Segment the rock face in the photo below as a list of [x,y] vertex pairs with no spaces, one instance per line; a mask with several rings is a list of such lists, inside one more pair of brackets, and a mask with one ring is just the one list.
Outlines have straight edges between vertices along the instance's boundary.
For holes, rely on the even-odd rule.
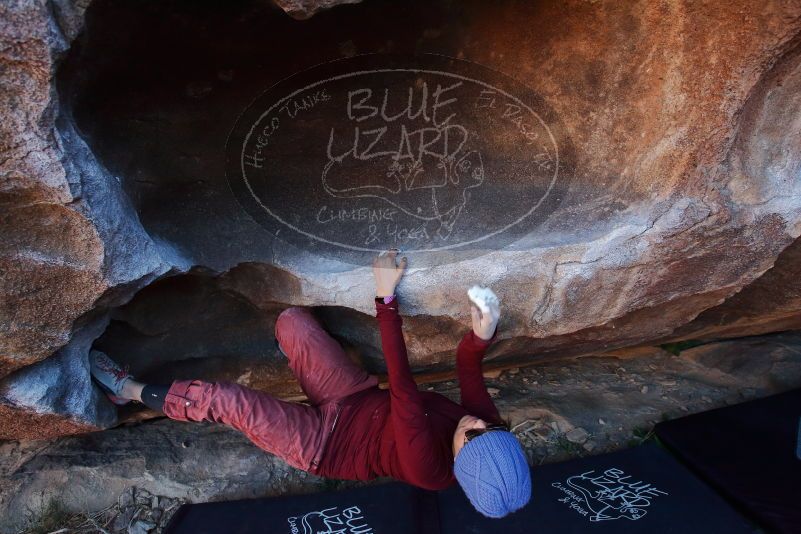
[[801,277],[801,240],[796,240],[780,254],[773,267],[761,277],[738,293],[717,306],[704,311],[693,321],[675,330],[668,338],[673,341],[687,339],[709,339],[757,335],[769,332],[801,329],[801,289],[798,282]]
[[340,4],[351,4],[358,3],[362,0],[274,0],[275,4],[285,11],[289,15],[297,19],[307,19],[316,13],[321,10],[327,9]]
[[[0,223],[2,227],[0,292],[3,296],[0,306],[0,374],[7,376],[0,387],[2,437],[59,433],[106,426],[116,417],[98,393],[86,388],[89,379],[86,352],[94,337],[102,333],[102,310],[120,302],[121,296],[167,272],[171,266],[140,224],[136,213],[114,178],[101,166],[59,108],[54,82],[56,64],[78,32],[85,6],[63,2],[53,11],[44,3],[5,3],[0,8],[3,74],[0,173]],[[42,413],[43,417],[20,418],[20,413]]]
[[[275,314],[286,305],[320,306],[320,319],[380,372],[380,347],[371,320],[373,287],[368,263],[353,262],[355,248],[339,245],[388,229],[359,254],[397,244],[407,250],[411,267],[399,287],[411,360],[419,368],[451,366],[453,346],[470,321],[464,290],[475,282],[492,286],[502,301],[501,333],[490,358],[521,359],[570,355],[673,338],[728,336],[799,327],[797,239],[801,230],[801,6],[798,2],[662,3],[596,3],[370,2],[330,10],[300,22],[259,1],[243,4],[175,2],[144,7],[136,1],[63,2],[0,5],[2,89],[0,93],[0,227],[0,438],[53,435],[112,426],[115,413],[89,382],[86,355],[94,340],[147,374],[163,372],[241,379],[275,391],[284,371],[254,373],[274,355],[268,351]],[[469,244],[429,260],[419,238],[431,220],[430,238]],[[381,95],[410,94],[415,103],[426,87],[424,118],[403,112],[403,97],[381,108]],[[299,19],[332,2],[277,2]],[[184,341],[168,355],[143,349],[161,335]],[[508,231],[495,231],[523,205],[537,208]],[[269,106],[284,102],[284,124],[269,131]],[[220,333],[222,327],[257,333],[247,342]],[[401,132],[394,154],[375,139]],[[180,292],[199,309],[166,307]],[[421,192],[434,195],[434,213],[426,216]],[[369,62],[370,77],[353,77],[358,62]],[[424,219],[415,232],[391,223]],[[236,168],[259,171],[257,183]],[[258,125],[261,137],[249,138],[248,127]]]

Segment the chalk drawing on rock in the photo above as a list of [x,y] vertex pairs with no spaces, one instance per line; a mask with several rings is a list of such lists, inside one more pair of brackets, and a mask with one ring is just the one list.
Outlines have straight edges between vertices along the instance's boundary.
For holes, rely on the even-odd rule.
[[[469,190],[480,186],[484,181],[484,168],[480,151],[466,149],[469,133],[463,126],[450,124],[443,127],[409,132],[404,128],[397,151],[393,153],[382,152],[381,158],[386,164],[386,173],[378,172],[355,185],[348,180],[346,163],[356,159],[352,151],[341,157],[329,159],[322,172],[323,188],[334,198],[374,198],[381,199],[410,217],[424,221],[438,221],[436,232],[443,240],[447,239],[469,198]],[[424,147],[413,153],[410,148],[414,143],[410,138],[419,138],[418,146]],[[457,142],[455,150],[452,142],[455,137]]]
[[247,213],[268,230],[304,249],[363,264],[366,258],[389,247],[402,248],[405,253],[419,255],[448,251],[493,250],[519,238],[546,220],[559,203],[559,191],[567,187],[572,170],[570,145],[556,116],[532,90],[499,73],[471,63],[440,56],[399,57],[373,54],[324,64],[283,80],[264,93],[241,115],[229,137],[226,154],[227,175],[232,191]]

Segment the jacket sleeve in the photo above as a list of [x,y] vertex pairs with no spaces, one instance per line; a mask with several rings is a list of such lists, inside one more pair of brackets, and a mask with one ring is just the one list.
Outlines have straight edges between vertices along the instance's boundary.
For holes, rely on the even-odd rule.
[[411,372],[402,331],[402,320],[398,311],[398,298],[387,304],[376,302],[376,306],[383,351],[387,366],[390,394],[390,418],[393,428],[399,457],[406,480],[411,484],[428,489],[442,489],[451,478],[450,465],[452,458],[443,458],[442,447],[435,442],[435,436],[421,396]]
[[471,414],[482,419],[487,422],[496,423],[502,423],[499,413],[486,388],[482,372],[482,360],[488,347],[493,343],[497,335],[497,329],[490,340],[482,340],[471,330],[464,335],[457,349],[457,375],[458,375],[462,406]]

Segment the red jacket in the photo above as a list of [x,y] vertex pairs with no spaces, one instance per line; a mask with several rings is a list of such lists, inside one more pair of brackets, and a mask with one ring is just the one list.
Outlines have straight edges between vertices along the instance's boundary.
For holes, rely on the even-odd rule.
[[461,397],[461,406],[437,393],[418,391],[409,366],[396,297],[390,304],[375,303],[389,379],[389,391],[375,387],[359,392],[346,398],[333,432],[326,445],[318,472],[320,476],[343,479],[368,480],[381,476],[389,476],[426,489],[443,489],[454,483],[452,444],[453,435],[460,418],[469,413],[488,422],[500,423],[501,419],[486,389],[481,370],[481,362],[487,347],[496,339],[482,340],[471,331],[465,334],[458,346],[456,360]]

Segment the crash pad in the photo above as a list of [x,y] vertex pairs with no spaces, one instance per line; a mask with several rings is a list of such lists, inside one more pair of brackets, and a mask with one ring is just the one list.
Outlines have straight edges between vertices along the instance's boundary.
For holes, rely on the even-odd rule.
[[660,440],[695,473],[728,499],[743,512],[771,531],[801,534],[801,461],[798,455],[801,412],[801,388],[769,397],[697,414],[658,424],[655,431]]
[[474,509],[458,484],[438,493],[395,482],[329,493],[185,505],[174,516],[167,531],[173,534],[232,533],[268,532],[279,534],[508,534],[522,532],[561,533],[591,532],[595,533],[706,534],[711,532],[752,533],[756,530],[718,495],[660,447],[649,443],[627,450],[532,468],[532,499],[524,508],[501,519],[485,518]]

